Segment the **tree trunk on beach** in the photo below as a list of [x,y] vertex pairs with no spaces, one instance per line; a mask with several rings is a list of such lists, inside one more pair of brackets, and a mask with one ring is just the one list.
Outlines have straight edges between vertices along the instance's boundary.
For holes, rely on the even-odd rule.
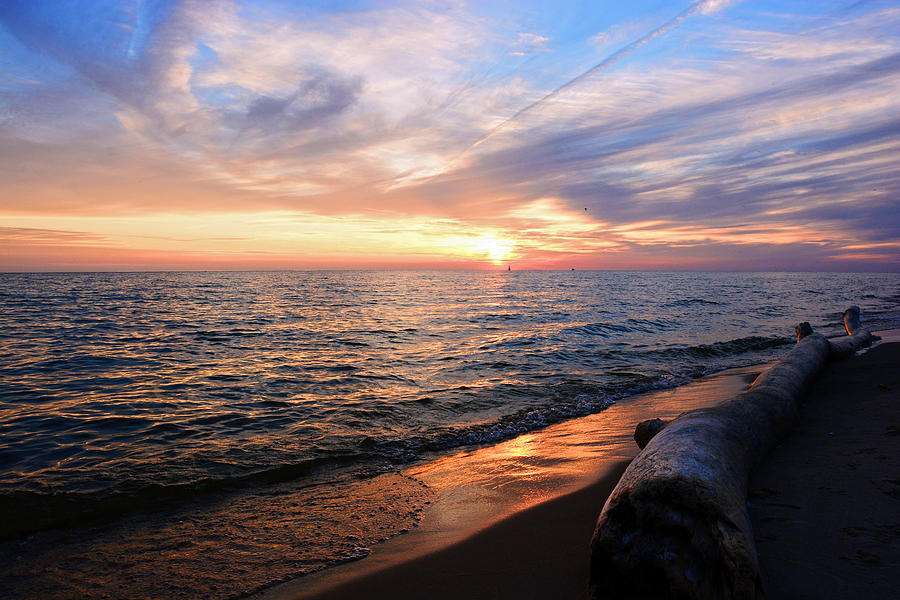
[[852,356],[857,350],[870,344],[878,337],[872,335],[868,329],[862,327],[860,320],[860,310],[857,306],[852,306],[843,313],[843,322],[848,335],[844,337],[829,340],[831,348],[830,353],[833,358],[841,358]]
[[841,356],[871,342],[872,335],[859,324],[859,309],[853,306],[844,313],[844,321],[850,336],[831,343],[804,323],[797,326],[798,344],[781,360],[757,378],[749,390],[716,406],[688,412],[669,423],[648,421],[639,425],[641,441],[647,445],[625,472],[600,513],[592,542],[590,598],[758,599],[763,597],[755,546],[746,507],[747,485],[751,471],[794,424],[799,412],[798,399],[832,355]]

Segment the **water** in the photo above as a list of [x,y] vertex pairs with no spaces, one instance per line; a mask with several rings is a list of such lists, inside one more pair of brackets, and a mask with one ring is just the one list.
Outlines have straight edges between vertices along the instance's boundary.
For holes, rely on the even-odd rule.
[[[189,572],[194,580],[210,575],[202,595],[223,597],[365,554],[370,545],[413,526],[430,497],[425,485],[397,474],[396,467],[455,448],[504,439],[572,417],[598,412],[639,392],[678,385],[709,372],[772,360],[787,351],[795,323],[805,319],[824,335],[839,335],[841,310],[857,303],[872,329],[900,327],[900,277],[896,274],[565,272],[208,272],[200,273],[4,274],[0,280],[0,378],[0,532],[9,555],[27,566],[8,573],[11,589],[45,593],[31,559],[70,561],[83,578],[65,576],[78,595],[107,597],[91,587],[124,550],[109,536],[131,539],[130,556],[145,556],[184,539],[206,539],[190,556],[219,552],[220,558],[186,566],[160,583],[169,598],[181,594],[171,583]],[[216,573],[243,563],[256,579],[224,583]],[[55,555],[75,531],[83,549]],[[188,585],[184,598],[198,592]]]

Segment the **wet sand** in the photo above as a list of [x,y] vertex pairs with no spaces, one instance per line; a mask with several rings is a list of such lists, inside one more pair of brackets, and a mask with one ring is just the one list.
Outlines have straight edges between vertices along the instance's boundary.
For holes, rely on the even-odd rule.
[[588,576],[589,544],[595,522],[600,509],[627,465],[624,460],[598,482],[576,492],[538,505],[514,515],[450,547],[365,576],[349,579],[336,587],[311,597],[323,600],[366,598],[490,599],[495,598],[539,599],[575,599],[583,597]]
[[[895,335],[862,355],[829,365],[806,398],[800,423],[790,437],[772,453],[751,481],[751,513],[768,598],[862,598],[893,597],[900,588],[900,376],[900,339]],[[587,487],[519,511],[444,547],[417,553],[408,548],[409,559],[327,573],[316,582],[275,587],[261,596],[269,598],[308,598],[336,600],[346,598],[584,599],[588,574],[589,542],[598,513],[629,460],[622,456],[617,462],[607,461],[602,477]]]
[[860,355],[828,365],[807,396],[798,426],[755,473],[750,486],[750,512],[767,600],[796,599],[896,598],[900,593],[900,343],[883,343]]

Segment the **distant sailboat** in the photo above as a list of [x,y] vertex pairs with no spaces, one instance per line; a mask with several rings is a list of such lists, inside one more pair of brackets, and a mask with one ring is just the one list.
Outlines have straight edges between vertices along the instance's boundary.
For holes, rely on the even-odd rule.
[[511,267],[512,266],[508,265],[508,269],[506,270],[511,271]]

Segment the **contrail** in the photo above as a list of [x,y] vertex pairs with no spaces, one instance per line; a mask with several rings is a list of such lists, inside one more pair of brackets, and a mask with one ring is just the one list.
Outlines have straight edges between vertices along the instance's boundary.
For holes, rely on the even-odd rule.
[[449,161],[442,172],[455,163],[463,156],[490,138],[509,124],[539,106],[545,103],[594,74],[607,68],[626,57],[645,44],[657,37],[664,34],[698,12],[706,8],[711,8],[715,9],[727,3],[720,0],[699,0],[665,23],[610,55],[601,62],[574,78],[558,87],[541,98],[519,110],[496,126],[463,150]]

